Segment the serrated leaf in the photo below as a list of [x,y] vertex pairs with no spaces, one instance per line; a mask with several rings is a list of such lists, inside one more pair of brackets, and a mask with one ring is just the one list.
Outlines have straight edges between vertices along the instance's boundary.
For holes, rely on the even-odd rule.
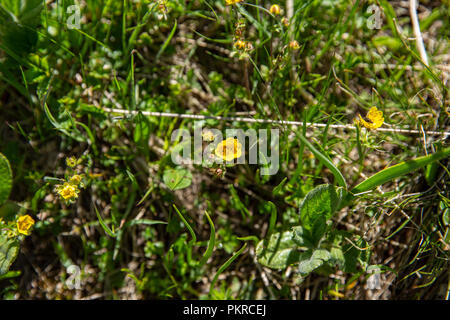
[[276,269],[280,269],[285,268],[291,264],[297,262],[300,254],[297,244],[293,241],[293,231],[286,231],[282,233],[275,233],[270,236],[269,240],[263,240],[259,242],[256,248],[256,255],[258,259],[258,262],[265,266]]
[[174,168],[167,169],[164,171],[163,178],[164,183],[172,190],[177,190],[186,188],[190,186],[192,182],[192,176],[191,172],[187,169],[180,167],[178,167],[173,169]]
[[8,198],[10,194],[12,186],[12,171],[8,160],[4,155],[0,153],[0,205],[2,205]]
[[16,239],[10,238],[9,239],[4,235],[0,235],[0,275],[6,274],[8,271],[11,265],[17,257],[19,250],[19,243]]
[[330,252],[324,249],[317,249],[313,251],[308,251],[299,256],[299,263],[298,270],[302,276],[306,276],[313,271],[318,268],[331,259],[331,255]]
[[318,243],[325,233],[327,228],[326,222],[330,219],[338,207],[339,203],[339,200],[336,192],[334,186],[330,185],[320,185],[309,192],[300,205],[300,217],[303,228],[311,233],[312,239],[316,244]]

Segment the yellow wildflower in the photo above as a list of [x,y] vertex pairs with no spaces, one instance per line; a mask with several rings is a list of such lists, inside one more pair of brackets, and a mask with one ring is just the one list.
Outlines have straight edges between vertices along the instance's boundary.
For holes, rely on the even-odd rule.
[[383,112],[378,110],[377,107],[373,106],[369,111],[366,116],[369,121],[370,119],[370,122],[366,121],[359,115],[359,119],[360,118],[358,122],[362,124],[365,127],[369,129],[376,129],[380,127],[381,127],[384,122]]
[[66,162],[67,166],[71,167],[71,168],[75,167],[77,163],[77,159],[76,158],[72,156],[73,157],[66,158]]
[[285,17],[283,17],[281,21],[284,26],[287,27],[289,26],[289,19],[288,19]]
[[269,10],[271,14],[272,13],[274,15],[279,15],[281,13],[281,9],[279,5],[275,4],[271,6]]
[[202,136],[205,141],[209,141],[209,142],[214,140],[214,135],[212,131],[210,130],[203,130],[202,135]]
[[70,178],[69,183],[75,185],[75,186],[79,186],[81,183],[83,175],[80,175],[76,174],[74,175]]
[[233,5],[237,3],[244,1],[242,0],[225,0],[227,6],[228,5]]
[[295,40],[291,40],[293,41],[290,41],[289,46],[290,49],[294,50],[298,50],[300,47],[299,43]]
[[27,215],[26,215],[18,218],[17,223],[16,221],[17,230],[20,234],[29,235],[31,227],[33,226],[35,222],[33,218],[31,216]]
[[218,157],[223,159],[228,162],[228,161],[241,157],[242,153],[242,144],[236,139],[232,137],[230,137],[218,144],[215,150],[215,155]]
[[234,47],[241,50],[246,48],[246,42],[242,40],[238,40],[234,43]]
[[78,187],[68,182],[65,182],[61,187],[61,185],[57,187],[57,193],[65,200],[69,200],[74,199],[78,197],[78,191],[79,193]]

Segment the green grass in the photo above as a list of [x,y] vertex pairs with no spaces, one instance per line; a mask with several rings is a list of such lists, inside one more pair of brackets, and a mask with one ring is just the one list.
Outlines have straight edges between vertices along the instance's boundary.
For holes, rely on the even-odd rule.
[[[30,215],[36,221],[30,236],[18,236],[21,251],[7,273],[0,275],[0,298],[5,299],[78,299],[88,297],[112,299],[449,299],[450,200],[449,193],[448,99],[450,7],[448,1],[420,1],[419,16],[430,64],[427,68],[420,61],[405,1],[295,0],[290,26],[282,24],[287,12],[286,2],[277,2],[284,11],[279,17],[269,13],[269,1],[252,1],[226,7],[224,0],[192,1],[168,0],[159,6],[152,1],[82,0],[80,28],[68,29],[66,22],[71,16],[66,10],[74,1],[0,0],[0,158],[7,157],[13,173],[12,192],[0,209],[0,237],[22,215]],[[299,125],[203,119],[203,127],[219,129],[280,129],[280,170],[274,176],[260,176],[261,166],[244,164],[229,167],[211,168],[195,164],[179,168],[171,161],[171,151],[178,145],[170,138],[174,129],[194,130],[194,119],[147,116],[140,112],[163,112],[195,115],[297,121]],[[358,113],[364,117],[373,105],[384,113],[383,130],[368,130],[353,125]],[[76,173],[84,175],[77,200],[64,201],[54,189]],[[384,16],[381,29],[369,29],[367,7],[373,3],[378,5]],[[71,264],[81,268],[80,289],[71,289],[67,284]],[[244,25],[241,38],[253,45],[250,51],[235,49],[237,22]],[[264,243],[284,268],[268,268],[272,260],[260,255]],[[368,280],[372,269],[379,269],[381,288],[369,289]],[[318,194],[324,184],[335,185],[317,204],[304,204]],[[65,164],[71,155],[80,160],[73,169]],[[128,110],[128,115],[106,111],[111,108]],[[288,48],[291,40],[299,41],[299,50]],[[307,214],[309,221],[299,219]]]

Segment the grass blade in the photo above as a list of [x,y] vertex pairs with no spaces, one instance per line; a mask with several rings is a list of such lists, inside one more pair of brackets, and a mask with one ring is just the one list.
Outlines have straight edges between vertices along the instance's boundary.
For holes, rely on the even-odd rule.
[[156,60],[159,60],[160,55],[161,55],[169,44],[171,40],[175,33],[177,26],[177,21],[175,21],[174,27],[172,29],[168,37],[158,52],[156,56]]
[[101,226],[107,234],[111,237],[115,238],[116,236],[116,235],[107,225],[104,221],[99,212],[97,208],[94,203],[94,208],[96,212],[97,217]]
[[213,223],[207,211],[205,211],[205,214],[210,225],[211,229],[210,239],[209,240],[207,249],[200,262],[199,263],[199,267],[203,266],[208,260],[211,256],[213,252],[215,245],[215,228]]
[[210,285],[209,295],[211,296],[216,282],[221,273],[245,250],[247,243],[245,243],[238,251],[221,266],[215,275]]
[[175,205],[174,203],[173,206],[175,209],[177,213],[182,221],[186,226],[188,230],[191,235],[192,239],[191,241],[194,243],[198,242],[197,241],[197,238],[194,231],[190,225],[178,209]]

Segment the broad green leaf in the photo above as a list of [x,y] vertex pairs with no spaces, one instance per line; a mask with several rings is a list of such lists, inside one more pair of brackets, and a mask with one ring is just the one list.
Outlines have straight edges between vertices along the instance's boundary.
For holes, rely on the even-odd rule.
[[310,232],[306,231],[302,226],[297,226],[292,228],[293,234],[293,240],[299,247],[303,247],[312,248],[314,245],[311,239],[311,235]]
[[166,185],[172,190],[177,190],[186,188],[190,186],[192,182],[192,176],[191,172],[187,169],[180,167],[174,168],[176,169],[170,168],[165,170],[163,176],[163,180]]
[[8,198],[10,194],[12,186],[12,171],[8,160],[4,155],[0,153],[0,205],[2,205]]
[[341,247],[335,247],[333,246],[330,250],[331,257],[330,262],[332,264],[336,264],[340,267],[338,268],[344,268],[345,264],[345,256],[343,251]]
[[300,217],[302,225],[305,230],[310,232],[312,239],[317,244],[326,231],[327,224],[326,223],[332,216],[339,204],[339,199],[333,185],[320,185],[309,192],[305,197],[300,205]]
[[280,269],[285,268],[291,264],[297,262],[300,254],[296,244],[293,239],[293,231],[286,231],[282,233],[275,233],[270,236],[269,240],[261,240],[258,244],[256,248],[256,255],[258,259],[259,263],[265,266],[276,269]]
[[331,256],[330,252],[324,249],[317,249],[311,252],[311,250],[301,254],[299,258],[299,263],[298,270],[301,275],[305,276],[321,266],[326,262],[330,260]]
[[425,166],[433,162],[446,158],[450,156],[450,147],[449,147],[440,151],[430,155],[421,157],[411,160],[403,162],[380,171],[362,182],[352,189],[350,193],[355,194],[365,192],[373,189],[391,180],[401,176],[409,173],[417,169]]
[[5,235],[0,235],[0,275],[6,274],[8,271],[11,265],[17,257],[19,250],[19,241],[13,238],[9,238]]

